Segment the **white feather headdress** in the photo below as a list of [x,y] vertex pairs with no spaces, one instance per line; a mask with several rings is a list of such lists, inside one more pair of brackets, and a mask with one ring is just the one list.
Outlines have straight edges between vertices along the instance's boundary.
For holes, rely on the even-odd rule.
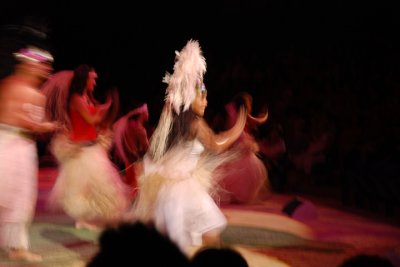
[[182,105],[185,112],[196,97],[196,87],[201,86],[206,69],[206,63],[201,50],[199,43],[193,40],[189,40],[185,47],[179,52],[175,50],[176,57],[174,67],[174,71],[172,75],[168,73],[164,77],[163,81],[168,84],[166,92],[166,102],[171,104],[178,115],[179,115]]
[[204,75],[206,71],[206,62],[198,42],[194,40],[189,40],[185,46],[180,52],[175,51],[176,54],[173,74],[166,73],[166,74],[162,81],[168,84],[166,91],[165,104],[157,127],[152,136],[149,150],[154,160],[160,159],[162,155],[164,155],[168,140],[168,136],[172,127],[172,111],[173,109],[178,116],[181,112],[187,111],[197,94],[196,89],[202,85]]

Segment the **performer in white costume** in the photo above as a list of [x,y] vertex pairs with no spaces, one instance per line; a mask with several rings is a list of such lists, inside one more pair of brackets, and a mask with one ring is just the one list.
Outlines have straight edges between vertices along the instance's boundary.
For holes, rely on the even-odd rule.
[[227,220],[212,197],[217,183],[214,171],[218,165],[230,158],[224,153],[241,134],[246,123],[246,113],[244,109],[240,110],[237,121],[232,128],[217,135],[210,129],[203,117],[207,103],[207,92],[203,83],[203,76],[206,70],[206,63],[198,42],[191,39],[180,52],[176,52],[176,58],[173,74],[167,73],[163,81],[168,84],[165,103],[158,125],[153,134],[150,141],[150,146],[144,160],[144,174],[139,177],[139,193],[134,206],[134,213],[137,219],[144,221],[152,221],[160,231],[168,235],[185,253],[193,245],[214,244],[219,242],[219,235],[226,225]]
[[0,247],[6,250],[10,259],[33,261],[41,261],[41,256],[29,251],[29,244],[28,229],[35,211],[37,195],[38,164],[36,143],[32,134],[56,130],[56,124],[46,121],[44,116],[46,99],[38,90],[42,82],[47,79],[52,70],[51,64],[53,60],[52,56],[47,52],[33,47],[27,47],[14,54],[18,61],[14,73],[2,80],[0,84],[0,212]]

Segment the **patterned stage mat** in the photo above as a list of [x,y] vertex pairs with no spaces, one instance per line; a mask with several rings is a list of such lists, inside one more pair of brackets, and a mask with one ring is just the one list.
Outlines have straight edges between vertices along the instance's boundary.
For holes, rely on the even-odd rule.
[[[280,213],[282,206],[290,200],[292,195],[274,195],[261,205],[245,206],[226,206],[223,210],[228,219],[228,226],[222,235],[223,242],[238,249],[248,261],[251,267],[286,267],[290,266],[303,267],[337,267],[342,260],[359,252],[388,256],[400,267],[400,228],[369,220],[362,217],[318,204],[318,218],[315,222],[304,224]],[[84,267],[86,263],[97,251],[97,241],[99,233],[81,229],[75,229],[73,221],[63,214],[56,214],[47,212],[45,206],[46,200],[57,176],[57,168],[41,168],[40,173],[40,183],[36,218],[30,230],[30,234],[32,251],[43,255],[44,261],[40,263],[32,263],[9,261],[4,253],[0,251],[0,267]]]
[[[344,248],[344,244],[321,242],[310,239],[311,235],[310,229],[300,223],[285,217],[259,212],[228,210],[224,210],[225,213],[228,218],[229,224],[222,236],[223,243],[234,247],[242,253],[250,264],[251,267],[268,266],[287,267],[287,264],[273,257],[269,257],[265,255],[254,252],[258,249],[263,248],[271,248],[294,247],[298,249],[307,249],[325,250],[328,252],[336,251]],[[97,240],[100,233],[81,229],[75,229],[73,222],[63,214],[38,214],[30,229],[30,234],[32,251],[43,256],[43,262],[39,263],[28,263],[20,261],[12,261],[8,260],[4,252],[0,252],[0,267],[23,267],[27,266],[44,267],[83,267],[85,264],[97,250]]]

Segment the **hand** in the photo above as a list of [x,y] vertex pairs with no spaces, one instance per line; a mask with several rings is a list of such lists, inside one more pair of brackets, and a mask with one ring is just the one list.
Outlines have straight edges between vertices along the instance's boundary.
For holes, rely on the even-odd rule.
[[52,132],[61,129],[61,125],[55,122],[42,122],[38,128],[38,132],[42,133],[47,132]]
[[107,98],[107,99],[105,103],[103,104],[101,104],[97,106],[97,111],[98,109],[99,114],[105,114],[109,109],[112,103],[112,98],[108,97]]

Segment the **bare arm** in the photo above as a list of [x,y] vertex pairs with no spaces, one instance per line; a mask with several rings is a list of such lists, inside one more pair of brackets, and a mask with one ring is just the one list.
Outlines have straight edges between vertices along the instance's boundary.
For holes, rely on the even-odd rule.
[[31,126],[32,131],[38,133],[42,133],[51,132],[57,130],[59,127],[57,123],[53,122],[42,122],[40,123],[33,123]]
[[204,145],[206,149],[210,150],[216,153],[222,152],[230,147],[240,136],[244,128],[246,121],[246,111],[242,108],[241,108],[238,115],[237,119],[233,127],[226,131],[222,132],[216,135],[203,119],[201,119],[193,126],[195,131],[196,131],[196,135],[200,142]]
[[96,111],[93,115],[88,109],[87,105],[81,96],[77,95],[73,95],[71,99],[71,109],[78,111],[84,119],[84,120],[90,124],[94,125],[100,123],[106,114],[107,111],[111,103],[112,102],[106,102],[105,104],[97,105],[96,107]]

